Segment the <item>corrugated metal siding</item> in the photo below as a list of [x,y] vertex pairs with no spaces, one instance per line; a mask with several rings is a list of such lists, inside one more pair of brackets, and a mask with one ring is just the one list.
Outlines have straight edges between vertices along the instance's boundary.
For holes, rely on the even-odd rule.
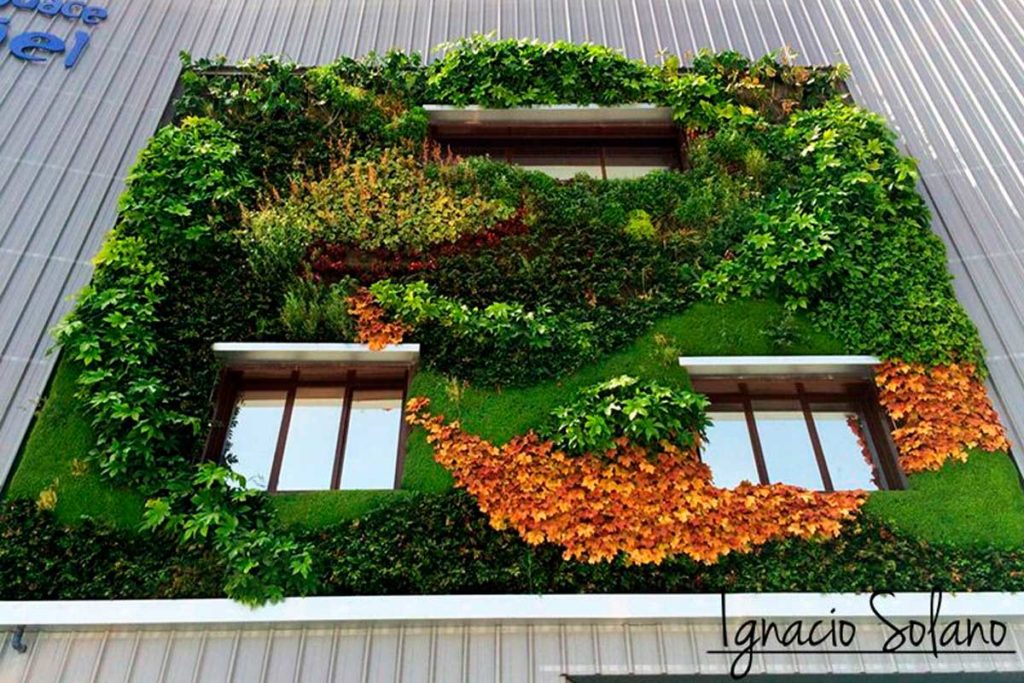
[[[947,243],[958,294],[978,325],[988,350],[994,396],[1017,444],[1024,436],[1024,228],[1020,212],[1024,202],[1024,5],[1014,0],[904,0],[356,0],[155,0],[148,2],[109,1],[110,19],[94,29],[92,43],[76,69],[26,64],[0,52],[0,164],[0,433],[0,480],[5,479],[53,364],[48,331],[70,307],[69,297],[89,280],[91,258],[114,221],[116,204],[127,169],[156,126],[177,78],[177,52],[184,48],[196,55],[226,54],[233,61],[264,52],[283,53],[304,64],[324,63],[337,56],[398,47],[425,51],[440,42],[477,31],[496,31],[501,35],[602,42],[653,62],[661,49],[679,53],[701,46],[758,54],[789,43],[810,63],[846,61],[854,68],[851,88],[857,101],[891,119],[908,151],[920,159],[924,192],[935,214],[934,229]],[[0,16],[12,16],[15,30],[52,28],[64,36],[74,30],[68,22],[7,9]]]
[[[563,675],[727,674],[733,658],[706,653],[721,647],[720,625],[715,621],[686,624],[569,624],[470,626],[446,625],[315,628],[28,632],[24,638],[30,650],[22,656],[6,646],[0,653],[0,683],[70,681],[77,683],[120,681],[158,682],[301,681],[476,683],[552,683],[564,681]],[[1018,650],[1017,654],[945,655],[936,658],[926,655],[789,654],[754,656],[752,673],[882,673],[996,671],[1024,671],[1024,658],[1019,651],[1024,640],[1024,623],[1014,623],[1004,645]],[[879,649],[890,633],[875,624],[858,624],[857,649]]]

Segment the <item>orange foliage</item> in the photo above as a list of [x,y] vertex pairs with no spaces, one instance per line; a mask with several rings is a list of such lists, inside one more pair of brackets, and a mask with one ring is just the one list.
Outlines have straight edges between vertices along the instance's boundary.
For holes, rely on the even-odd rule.
[[927,368],[923,365],[889,361],[875,369],[880,401],[896,424],[893,437],[900,454],[900,464],[907,473],[938,469],[948,459],[966,461],[968,448],[979,448],[986,451],[1007,450],[1009,446],[1006,436],[973,364],[954,364]]
[[732,490],[713,486],[710,469],[692,452],[683,451],[665,441],[654,458],[644,449],[620,440],[609,462],[594,456],[570,457],[531,432],[499,447],[461,430],[458,422],[446,424],[443,417],[428,413],[428,399],[416,398],[408,404],[408,421],[425,429],[438,462],[451,471],[457,484],[472,493],[495,529],[513,528],[530,544],[549,542],[563,546],[565,559],[579,559],[593,563],[611,560],[623,552],[630,563],[659,563],[668,556],[682,552],[697,561],[710,564],[731,551],[745,552],[770,540],[788,537],[832,537],[838,534],[843,521],[853,518],[865,499],[863,491],[822,493],[779,484],[766,486],[745,483]]
[[396,344],[401,343],[406,330],[400,323],[387,321],[385,312],[367,288],[362,288],[348,298],[349,312],[356,320],[357,338],[359,342],[367,344],[371,350],[379,350],[390,344]]

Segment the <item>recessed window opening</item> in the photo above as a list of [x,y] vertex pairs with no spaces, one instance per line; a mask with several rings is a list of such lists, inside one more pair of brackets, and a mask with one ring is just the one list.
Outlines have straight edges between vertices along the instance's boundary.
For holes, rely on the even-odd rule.
[[848,381],[765,379],[746,381],[695,379],[694,388],[709,396],[711,403],[708,413],[713,423],[701,450],[701,459],[710,466],[716,486],[732,488],[743,481],[762,484],[783,483],[823,491],[900,488],[901,480],[882,413],[867,382]]
[[640,177],[656,170],[678,169],[682,166],[681,139],[675,125],[632,125],[554,126],[550,125],[518,126],[462,125],[433,126],[433,139],[459,157],[484,156],[548,174],[557,179],[568,180],[582,173],[598,179],[623,179]]
[[208,447],[211,454],[245,477],[248,486],[274,492],[288,492],[339,489],[396,489],[400,484],[405,435],[403,412],[409,373],[405,368],[381,369],[377,368],[335,369],[320,366],[313,368],[227,370],[223,378],[215,429]]

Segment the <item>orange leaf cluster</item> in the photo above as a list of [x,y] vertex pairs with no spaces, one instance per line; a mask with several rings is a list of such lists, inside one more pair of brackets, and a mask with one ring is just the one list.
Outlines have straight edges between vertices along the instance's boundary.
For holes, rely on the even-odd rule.
[[368,345],[371,350],[379,350],[390,344],[400,344],[406,331],[405,327],[397,322],[391,322],[386,319],[386,313],[367,288],[361,288],[348,298],[348,312],[355,318],[357,331],[357,340]]
[[879,398],[896,425],[892,435],[899,451],[900,464],[907,473],[939,469],[945,461],[952,459],[966,461],[968,448],[978,448],[988,451],[1007,450],[1010,444],[973,364],[953,364],[930,367],[889,360],[876,369],[876,382],[879,388]]
[[549,542],[563,546],[565,558],[592,562],[610,561],[623,552],[630,564],[659,563],[670,555],[684,553],[697,561],[711,564],[730,552],[744,552],[768,541],[788,537],[832,537],[838,534],[843,521],[853,518],[865,499],[863,491],[821,493],[781,484],[765,486],[745,483],[732,490],[714,487],[710,470],[693,452],[684,451],[664,441],[654,459],[646,450],[622,440],[605,461],[595,456],[570,457],[531,432],[498,447],[427,411],[428,399],[419,398],[409,402],[407,420],[425,429],[437,461],[451,471],[457,484],[471,493],[495,529],[513,528],[530,544]]

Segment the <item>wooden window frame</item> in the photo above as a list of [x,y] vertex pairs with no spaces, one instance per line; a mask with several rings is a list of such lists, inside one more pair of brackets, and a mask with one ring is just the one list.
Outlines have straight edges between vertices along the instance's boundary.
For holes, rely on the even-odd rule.
[[[899,467],[888,418],[881,409],[877,399],[877,392],[871,382],[842,380],[835,383],[834,390],[822,391],[807,391],[807,383],[813,381],[820,385],[819,378],[796,377],[792,378],[762,378],[755,381],[735,380],[733,390],[723,390],[719,387],[707,390],[706,384],[716,384],[703,379],[695,379],[694,389],[709,396],[711,412],[721,405],[722,412],[740,412],[744,414],[751,446],[760,483],[766,485],[771,483],[755,416],[755,403],[779,401],[795,402],[803,415],[823,486],[821,490],[828,492],[835,491],[825,455],[813,416],[815,410],[820,410],[820,406],[840,406],[857,414],[866,428],[865,439],[880,491],[906,488],[906,477]],[[772,408],[759,408],[770,413]]]
[[608,179],[608,150],[612,148],[628,149],[631,145],[647,147],[656,144],[671,148],[675,163],[669,168],[682,169],[688,165],[687,140],[681,128],[670,123],[596,124],[495,124],[462,123],[458,124],[432,124],[430,128],[431,139],[450,151],[476,146],[494,149],[492,157],[513,164],[513,153],[538,148],[550,149],[561,144],[567,147],[580,147],[594,150],[598,156],[602,179]]
[[[407,367],[399,369],[392,377],[360,377],[360,370],[374,370],[386,366],[342,367],[325,375],[319,372],[315,378],[304,377],[302,373],[313,365],[291,367],[286,376],[246,377],[247,373],[255,369],[266,371],[267,366],[235,367],[223,369],[216,391],[213,422],[204,450],[204,459],[224,464],[224,449],[232,417],[240,394],[247,390],[282,390],[287,392],[266,491],[271,494],[284,493],[305,493],[321,491],[357,490],[353,489],[341,489],[341,477],[351,417],[353,394],[361,390],[397,390],[401,392],[401,415],[392,491],[400,488],[404,470],[409,427],[404,418],[404,409],[408,399],[412,370]],[[330,488],[322,489],[291,489],[279,491],[278,486],[297,389],[307,387],[336,387],[344,389],[342,411],[340,418]]]

